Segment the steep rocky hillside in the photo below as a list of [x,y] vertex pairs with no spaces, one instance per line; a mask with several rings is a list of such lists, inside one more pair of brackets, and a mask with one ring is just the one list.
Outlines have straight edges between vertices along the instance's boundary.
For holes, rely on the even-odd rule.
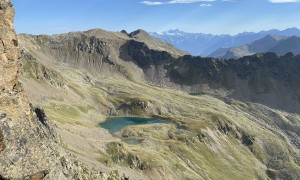
[[124,31],[119,33],[103,31],[103,30],[96,29],[91,31],[64,34],[51,36],[44,36],[20,35],[21,43],[25,48],[38,55],[48,62],[56,61],[68,64],[72,67],[85,69],[97,76],[124,76],[132,80],[136,79],[139,80],[144,79],[140,69],[131,62],[122,61],[119,56],[121,52],[121,47],[128,42],[134,42],[142,44],[154,51],[164,51],[169,52],[172,57],[178,57],[187,53],[185,53],[180,51],[167,44],[163,43],[141,30],[128,34]]
[[284,56],[280,56],[270,53],[254,55],[231,61],[224,61],[211,58],[207,58],[195,57],[187,55],[178,57],[179,50],[175,55],[173,50],[169,50],[162,47],[150,48],[147,44],[156,44],[145,32],[140,30],[128,36],[126,33],[113,33],[100,30],[93,30],[85,32],[50,36],[43,36],[21,35],[20,37],[22,46],[33,55],[39,57],[45,64],[58,63],[64,63],[71,67],[87,71],[96,77],[102,78],[107,76],[114,77],[122,77],[137,82],[141,82],[145,81],[149,84],[181,90],[191,94],[204,93],[220,96],[227,96],[245,101],[262,103],[274,108],[284,109],[293,112],[299,112],[299,99],[300,95],[298,90],[299,68],[299,57],[288,54]]
[[[21,178],[27,176],[44,176],[45,172],[43,172],[56,162],[51,162],[51,150],[49,150],[49,144],[46,139],[54,138],[54,134],[52,134],[46,121],[42,124],[33,112],[30,107],[21,85],[18,81],[17,77],[19,69],[19,62],[18,41],[15,34],[13,24],[14,10],[10,1],[1,1],[0,6],[0,21],[1,42],[0,49],[1,57],[0,62],[1,76],[0,87],[1,91],[0,98],[0,121],[0,165],[0,179],[13,178]],[[48,161],[43,160],[44,157],[48,157]]]
[[[146,39],[142,30],[132,33],[114,33],[98,30],[49,36],[20,35],[20,42],[22,49],[22,82],[30,100],[34,104],[43,107],[50,120],[57,124],[57,131],[62,140],[62,147],[76,156],[81,162],[110,171],[116,169],[134,179],[275,179],[298,179],[300,175],[299,165],[300,116],[295,112],[299,112],[299,57],[289,54],[280,57],[272,53],[259,54],[232,61],[226,61],[210,58],[193,57],[188,55],[180,56],[171,50],[160,47],[150,47],[158,41]],[[109,116],[126,116],[153,117],[167,120],[166,124],[130,126],[113,136],[99,126]],[[137,143],[129,143],[123,140],[129,138],[142,140]]]
[[[299,176],[299,134],[300,116],[282,111],[269,108],[259,104],[247,103],[227,98],[217,98],[205,94],[193,96],[181,92],[168,89],[160,88],[142,83],[136,83],[123,78],[111,77],[96,78],[88,72],[72,68],[62,64],[44,66],[42,60],[24,56],[23,65],[22,80],[32,102],[43,107],[51,120],[57,124],[58,132],[62,139],[64,148],[77,156],[79,160],[97,167],[112,169],[116,168],[134,179],[181,179],[241,179],[264,179],[270,177],[274,178],[295,179]],[[110,116],[125,116],[154,117],[164,119],[169,123],[158,125],[143,125],[125,128],[114,137],[97,125]],[[129,144],[119,140],[124,139],[138,138],[143,142]]]
[[145,75],[145,80],[149,83],[164,87],[168,87],[182,90],[194,94],[205,93],[236,98],[244,101],[257,102],[276,108],[284,108],[290,111],[299,112],[299,94],[298,89],[299,67],[299,56],[295,56],[288,54],[279,57],[273,53],[259,54],[230,61],[189,56],[184,56],[176,59],[166,52],[153,51],[139,43],[131,41],[122,46],[123,49],[120,57],[126,61],[133,62],[142,69]]

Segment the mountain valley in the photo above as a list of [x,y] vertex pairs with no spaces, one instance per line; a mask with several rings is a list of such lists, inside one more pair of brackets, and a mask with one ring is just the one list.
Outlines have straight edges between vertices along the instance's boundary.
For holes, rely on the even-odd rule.
[[[193,56],[155,38],[142,29],[129,33],[125,31],[113,32],[97,29],[53,35],[36,35],[24,34],[16,35],[13,24],[14,10],[10,0],[5,0],[0,2],[0,41],[0,74],[0,179],[119,179],[123,180],[132,179],[213,179],[290,179],[300,179],[300,57],[291,53],[276,54],[271,52],[259,53],[231,60]],[[126,126],[112,134],[102,126],[108,118],[145,118],[157,120],[164,123],[146,123]]]
[[[189,55],[177,56],[182,52],[166,51],[151,48],[144,42],[154,42],[150,39],[137,39],[118,33],[112,33],[101,30],[49,36],[19,35],[20,45],[23,49],[22,54],[22,82],[31,102],[43,107],[47,115],[56,123],[65,148],[77,155],[80,160],[95,167],[112,169],[116,168],[135,179],[133,173],[145,179],[218,179],[222,177],[226,179],[237,179],[248,177],[247,179],[280,177],[293,179],[298,176],[299,150],[299,117],[297,113],[299,108],[297,85],[299,61],[297,56],[289,55],[279,57],[272,53],[254,55],[234,61],[223,61],[211,58],[193,57]],[[126,117],[152,117],[167,120],[168,124],[129,126],[123,129],[115,137],[98,126],[109,116]],[[133,144],[122,142],[123,138],[143,139],[141,143]],[[226,170],[226,164],[236,167],[236,171]],[[214,172],[217,167],[219,173]],[[148,38],[153,37],[142,35]]]

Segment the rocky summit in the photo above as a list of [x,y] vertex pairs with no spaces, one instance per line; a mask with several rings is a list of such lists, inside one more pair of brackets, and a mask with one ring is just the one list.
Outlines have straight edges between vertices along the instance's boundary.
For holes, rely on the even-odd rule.
[[[205,58],[192,56],[156,39],[142,29],[129,33],[125,31],[113,32],[97,29],[53,35],[36,35],[24,34],[16,35],[13,27],[14,11],[11,2],[2,0],[0,4],[0,40],[1,65],[0,98],[0,179],[160,179],[229,179],[287,179],[296,180],[300,178],[300,100],[299,83],[300,61],[299,57],[289,53],[280,56],[270,52],[251,55],[234,60],[221,60],[214,58]],[[108,128],[103,126],[107,119],[117,123],[126,119],[127,121],[115,126],[111,121]]]

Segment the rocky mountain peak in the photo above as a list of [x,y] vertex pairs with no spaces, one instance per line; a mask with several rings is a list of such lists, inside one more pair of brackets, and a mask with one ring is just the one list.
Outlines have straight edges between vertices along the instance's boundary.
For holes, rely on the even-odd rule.
[[134,31],[129,34],[129,36],[133,38],[137,36],[142,36],[146,35],[150,36],[150,34],[145,31],[141,29],[137,29],[139,30]]
[[129,35],[127,31],[126,30],[122,30],[121,33],[128,35]]

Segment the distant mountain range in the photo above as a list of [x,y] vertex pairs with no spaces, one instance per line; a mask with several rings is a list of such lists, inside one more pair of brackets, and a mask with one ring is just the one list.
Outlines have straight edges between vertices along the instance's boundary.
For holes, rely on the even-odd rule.
[[279,31],[281,30],[274,29],[266,31],[262,31],[257,33],[253,32],[248,32],[240,33],[236,35],[230,35],[226,34],[218,35],[199,33],[190,33],[178,30],[179,29],[160,32],[154,32],[149,34],[180,49],[188,52],[193,55],[209,56],[216,54],[223,54],[227,52],[230,48],[240,46],[256,41],[265,37],[269,35],[282,36],[300,36],[300,30],[296,28],[290,28],[285,30]]
[[300,54],[300,37],[294,36],[289,37],[285,36],[266,35],[268,36],[253,42],[241,46],[230,48],[224,48],[217,50],[209,56],[214,57],[229,59],[235,59],[251,55],[258,53],[273,52],[277,54],[278,55],[284,55],[287,53],[291,52],[296,55]]

